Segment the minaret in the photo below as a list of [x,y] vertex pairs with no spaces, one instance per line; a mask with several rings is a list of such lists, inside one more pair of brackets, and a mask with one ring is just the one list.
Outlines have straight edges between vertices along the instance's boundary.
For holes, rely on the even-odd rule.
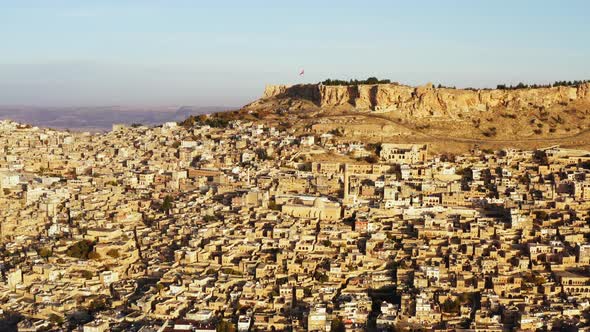
[[343,198],[345,202],[348,200],[349,192],[349,183],[347,165],[345,162],[344,167],[344,183]]

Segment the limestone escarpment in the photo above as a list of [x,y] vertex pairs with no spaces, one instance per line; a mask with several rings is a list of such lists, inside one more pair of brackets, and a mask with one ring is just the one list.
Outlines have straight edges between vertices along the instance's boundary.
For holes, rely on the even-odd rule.
[[269,98],[280,95],[286,91],[288,87],[287,85],[266,85],[265,88],[262,98],[264,99]]
[[313,84],[300,84],[298,85],[289,86],[285,85],[267,85],[262,98],[265,99],[273,97],[286,97],[306,99],[314,101],[321,99],[319,88],[318,90],[319,85]]
[[577,88],[577,97],[586,101],[590,101],[590,84],[586,83],[581,85]]
[[319,84],[315,85],[308,84],[289,86],[267,86],[263,98],[277,98],[286,97],[310,100],[320,107],[332,107],[346,105],[359,110],[370,110],[382,112],[392,112],[396,111],[405,112],[413,116],[442,116],[452,114],[481,111],[485,111],[496,108],[502,108],[516,110],[524,108],[547,108],[557,104],[565,104],[578,100],[590,101],[590,84],[583,84],[577,87],[568,87],[564,86],[547,88],[534,88],[507,90],[488,89],[480,90],[471,90],[440,88],[436,88],[429,84],[424,86],[416,87],[394,84],[359,85],[349,86],[328,86]]
[[336,132],[337,140],[377,142],[420,143],[432,144],[444,151],[470,149],[475,145],[496,148],[502,147],[535,148],[558,144],[566,146],[590,148],[590,84],[585,83],[574,86],[508,89],[469,89],[437,88],[430,84],[417,87],[385,83],[381,84],[340,85],[306,84],[290,86],[267,86],[263,97],[232,113],[223,113],[224,118],[245,119],[274,126],[283,127],[298,133],[307,133],[311,130],[316,133]]

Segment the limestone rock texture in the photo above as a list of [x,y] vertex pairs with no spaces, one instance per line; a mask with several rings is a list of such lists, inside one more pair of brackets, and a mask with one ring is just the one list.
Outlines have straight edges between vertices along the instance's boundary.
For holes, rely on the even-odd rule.
[[557,104],[565,104],[578,100],[590,101],[590,84],[585,84],[575,87],[530,88],[509,90],[485,89],[477,90],[463,89],[436,88],[431,84],[417,87],[395,84],[387,84],[344,86],[327,86],[320,84],[290,85],[270,85],[266,87],[262,99],[286,97],[309,100],[321,107],[333,107],[345,105],[358,110],[368,110],[382,112],[402,112],[414,117],[456,115],[462,113],[482,112],[497,108],[517,111],[523,108],[547,108]]
[[280,95],[281,94],[285,93],[288,87],[287,85],[266,85],[265,88],[262,98],[264,99]]

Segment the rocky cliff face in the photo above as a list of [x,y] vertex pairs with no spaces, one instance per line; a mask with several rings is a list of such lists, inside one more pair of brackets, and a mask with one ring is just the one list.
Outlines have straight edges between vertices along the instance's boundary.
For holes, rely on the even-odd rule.
[[331,107],[345,105],[361,110],[370,110],[382,112],[393,112],[400,111],[412,116],[439,116],[467,112],[486,111],[500,107],[517,111],[523,108],[547,108],[557,104],[565,104],[578,100],[590,101],[590,84],[584,84],[577,87],[561,87],[511,90],[464,90],[458,89],[436,88],[429,84],[421,87],[415,87],[393,84],[363,85],[353,86],[326,86],[320,85],[297,85],[289,87],[283,85],[266,87],[263,99],[275,97],[279,98],[286,97],[311,100],[320,107]]
[[297,85],[290,86],[284,85],[267,85],[262,98],[264,99],[274,97],[287,97],[305,99],[311,100],[316,102],[322,99],[321,92],[319,89],[320,85],[312,84],[301,84]]
[[265,88],[262,98],[264,99],[274,97],[283,94],[288,89],[288,85],[266,85]]

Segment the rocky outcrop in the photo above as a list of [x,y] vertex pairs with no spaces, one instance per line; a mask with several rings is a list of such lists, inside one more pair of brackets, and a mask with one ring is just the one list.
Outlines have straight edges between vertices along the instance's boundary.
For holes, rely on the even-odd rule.
[[499,107],[516,110],[533,107],[540,108],[546,108],[556,104],[565,104],[579,99],[590,100],[590,84],[584,84],[577,87],[560,87],[528,89],[504,90],[489,89],[481,90],[470,90],[439,88],[435,88],[432,84],[416,87],[394,84],[360,85],[352,86],[327,86],[319,84],[318,85],[270,86],[266,87],[263,98],[282,97],[287,97],[311,100],[320,107],[330,107],[346,105],[359,110],[370,110],[382,112],[405,112],[413,116],[441,116],[465,112],[485,111]]
[[286,85],[266,85],[265,88],[262,98],[264,99],[278,96],[285,93],[285,92],[288,88],[288,86]]
[[590,85],[588,82],[587,84],[583,84],[578,87],[577,92],[577,97],[580,99],[587,100],[585,101],[590,101]]

